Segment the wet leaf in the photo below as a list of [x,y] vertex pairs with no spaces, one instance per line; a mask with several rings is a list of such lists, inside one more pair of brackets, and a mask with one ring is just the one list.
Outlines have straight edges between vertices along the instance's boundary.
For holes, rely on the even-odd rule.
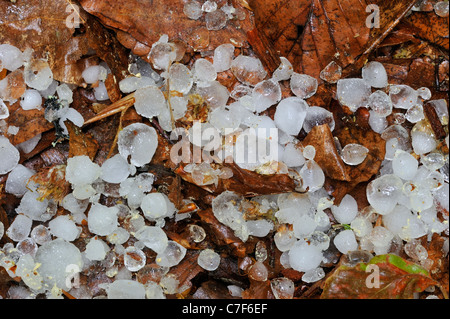
[[342,160],[337,151],[334,138],[328,124],[323,124],[325,125],[314,126],[305,139],[301,143],[304,147],[308,145],[314,146],[316,153],[314,159],[323,170],[325,175],[332,179],[344,181],[350,181],[351,179],[347,171],[346,165]]
[[69,121],[66,121],[65,123],[69,133],[69,157],[79,156],[84,155],[88,156],[93,161],[97,152],[99,147],[98,142],[94,139],[92,135],[88,133],[85,133],[79,128]]
[[44,109],[39,110],[35,109],[26,111],[21,108],[17,102],[16,104],[9,109],[16,109],[12,112],[11,112],[7,122],[9,126],[14,126],[19,127],[19,131],[16,135],[10,136],[10,141],[15,145],[19,144],[32,138],[39,134],[43,133],[53,128],[53,124],[47,121],[44,116]]
[[[415,2],[414,0],[404,1],[385,1],[381,0],[372,2],[351,0],[344,0],[322,1],[318,0],[282,1],[266,0],[262,6],[261,1],[253,0],[249,2],[255,14],[256,27],[262,30],[263,34],[280,54],[290,60],[296,72],[303,73],[319,78],[320,71],[332,61],[336,62],[344,69],[348,68],[346,75],[354,68],[362,66],[365,56],[379,44],[399,22],[401,18]],[[380,28],[371,28],[366,25],[366,19],[372,11],[366,9],[369,4],[378,5]],[[264,51],[258,54],[265,55]]]
[[[415,292],[421,292],[430,286],[438,284],[435,280],[431,278],[429,272],[424,268],[395,255],[390,254],[376,256],[367,264],[361,263],[353,267],[342,265],[338,267],[335,271],[325,282],[321,298],[327,299],[412,299]],[[376,287],[370,288],[373,281],[371,276],[375,276],[379,273],[379,288]]]
[[[0,43],[10,43],[23,51],[27,48],[33,49],[33,57],[47,59],[55,79],[66,83],[81,84],[82,80],[81,74],[85,67],[85,57],[94,50],[98,56],[107,62],[113,73],[119,79],[123,78],[123,71],[127,71],[127,57],[124,48],[120,46],[116,38],[97,21],[88,15],[82,9],[77,13],[73,11],[74,6],[65,0],[46,1],[40,0],[24,1],[15,2],[5,1],[0,1],[0,10],[3,18],[0,22]],[[76,29],[71,14],[80,22],[80,28]]]
[[[170,41],[178,39],[191,45],[193,51],[201,51],[212,50],[220,44],[233,42],[237,47],[246,46],[246,39],[245,26],[249,24],[248,14],[244,21],[236,20],[228,21],[226,27],[217,31],[207,31],[204,18],[196,20],[189,19],[183,12],[184,2],[159,0],[147,1],[129,1],[121,0],[115,1],[99,0],[83,0],[79,3],[88,12],[99,18],[103,24],[120,31],[119,37],[123,45],[133,50],[137,54],[145,57],[153,43],[157,42],[161,35],[168,34]],[[236,6],[241,7],[237,2]]]

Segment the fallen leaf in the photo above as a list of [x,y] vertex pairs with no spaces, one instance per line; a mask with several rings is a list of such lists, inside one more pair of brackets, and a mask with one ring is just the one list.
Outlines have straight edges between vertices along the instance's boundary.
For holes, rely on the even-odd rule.
[[82,132],[82,129],[76,126],[72,123],[70,121],[66,121],[65,124],[68,130],[69,134],[69,157],[79,156],[84,155],[88,156],[93,161],[97,153],[99,146],[97,141],[93,138],[91,134]]
[[[439,284],[432,278],[427,270],[411,262],[405,260],[395,255],[389,254],[376,256],[367,264],[361,263],[353,267],[344,265],[340,265],[330,277],[325,282],[321,298],[324,299],[413,299],[414,293],[424,291],[427,287]],[[379,273],[379,287],[367,287],[366,281],[372,283],[373,281],[370,276],[375,276]],[[375,269],[368,268],[369,265]]]
[[[166,33],[169,37],[170,41],[179,40],[186,42],[196,51],[203,51],[212,50],[220,44],[232,42],[236,47],[246,46],[246,25],[250,24],[248,14],[245,20],[236,20],[228,21],[226,27],[217,31],[207,31],[204,19],[193,20],[188,18],[183,11],[184,1],[166,1],[162,0],[144,1],[130,1],[120,0],[116,1],[98,0],[81,0],[80,3],[86,11],[99,18],[103,24],[127,34],[121,33],[120,37],[122,44],[136,52],[136,41],[148,47],[159,40],[160,36]],[[235,3],[235,7],[242,8],[239,4]]]
[[[74,5],[65,0],[44,1],[40,0],[32,0],[24,2],[0,1],[0,11],[3,18],[0,22],[0,43],[9,43],[23,51],[27,48],[33,49],[33,58],[38,59],[47,59],[55,80],[79,85],[83,82],[81,74],[85,67],[84,57],[94,50],[98,56],[107,62],[114,75],[120,80],[127,70],[127,55],[124,48],[120,46],[116,38],[97,21],[80,8],[78,13],[73,11]],[[71,15],[79,20],[82,28],[76,29]]]

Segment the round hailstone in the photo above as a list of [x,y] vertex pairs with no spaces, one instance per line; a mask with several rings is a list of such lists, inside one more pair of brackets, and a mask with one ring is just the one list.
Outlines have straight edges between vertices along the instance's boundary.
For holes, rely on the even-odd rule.
[[423,106],[419,104],[417,104],[410,108],[409,108],[405,114],[405,119],[411,123],[416,123],[424,119],[425,117],[424,113]]
[[395,175],[391,174],[387,174],[382,176],[375,179],[368,184],[366,191],[367,198],[370,204],[375,210],[379,215],[385,215],[389,213],[393,210],[397,203],[400,199],[403,185],[403,183],[399,177]]
[[393,105],[391,100],[389,96],[384,92],[380,90],[377,90],[370,95],[368,101],[368,105],[371,110],[378,116],[381,117],[385,117],[391,114],[392,112]]
[[106,290],[108,299],[145,299],[146,293],[145,286],[137,281],[121,279],[122,280],[115,280],[113,283],[109,284]]
[[422,87],[416,90],[419,96],[424,100],[429,100],[432,96],[431,90],[429,88],[425,87]]
[[428,170],[432,171],[437,170],[444,166],[446,162],[446,160],[443,154],[436,152],[434,152],[424,156],[421,156],[421,162]]
[[39,91],[43,91],[47,89],[51,85],[53,81],[53,74],[48,64],[45,60],[34,60],[31,64],[26,66],[24,71],[24,75],[25,83],[31,88],[35,89]]
[[100,261],[105,259],[106,255],[110,249],[108,245],[102,240],[96,236],[92,238],[91,238],[84,251],[86,258],[92,261]]
[[7,236],[14,241],[20,241],[28,237],[29,233],[30,233],[32,224],[32,220],[28,217],[24,215],[20,214],[16,216],[16,217],[7,230],[6,233]]
[[358,212],[358,208],[356,200],[350,195],[346,194],[343,198],[338,206],[335,205],[331,206],[331,210],[336,220],[341,224],[350,224],[355,218]]
[[369,96],[372,94],[370,85],[364,80],[355,78],[350,78],[348,79],[342,79],[337,82],[337,98],[341,105],[347,106],[353,113],[360,107],[367,107]]
[[281,229],[280,229],[275,233],[274,237],[274,241],[277,248],[279,250],[283,252],[287,252],[288,251],[292,248],[296,241],[296,237],[294,236],[294,232],[285,227]]
[[226,135],[230,134],[238,129],[241,123],[241,119],[237,115],[237,114],[226,109],[222,108],[218,108],[211,111],[210,116],[209,123],[217,129],[221,134]]
[[194,67],[194,77],[196,82],[210,82],[216,80],[217,76],[217,74],[216,70],[211,62],[206,59],[202,58],[195,60]]
[[170,66],[173,61],[175,61],[177,56],[176,51],[176,46],[172,43],[168,43],[168,35],[162,35],[158,41],[152,45],[151,50],[148,57],[152,62],[155,69],[160,70],[166,70]]
[[366,158],[369,151],[367,148],[359,144],[354,144],[350,143],[352,144],[348,144],[342,149],[341,156],[342,160],[348,165],[358,165],[362,163],[365,159]]
[[87,84],[93,84],[99,81],[103,81],[106,80],[107,75],[107,71],[103,66],[97,65],[87,67],[82,73],[82,76],[84,80]]
[[33,89],[29,89],[25,91],[25,92],[22,96],[20,102],[20,104],[23,110],[26,110],[39,109],[42,104],[42,97],[39,91]]
[[311,145],[306,145],[303,149],[303,154],[302,152],[303,157],[307,160],[313,160],[315,158],[316,152],[315,147]]
[[226,14],[223,10],[216,10],[211,12],[207,12],[205,16],[206,28],[209,30],[217,31],[223,29],[226,25],[228,20],[228,16]]
[[294,295],[295,289],[295,285],[293,281],[288,278],[282,277],[280,278],[275,278],[271,280],[270,285],[272,291],[276,299],[292,299]]
[[255,85],[260,82],[263,81],[267,74],[261,62],[258,58],[248,56],[240,55],[234,59],[231,64],[231,70],[238,80],[242,83],[250,85]]
[[417,131],[413,131],[412,133],[411,131],[411,136],[413,149],[416,154],[421,155],[428,153],[432,151],[436,148],[437,144],[435,139],[432,136],[425,132]]
[[320,166],[313,160],[308,160],[305,164],[300,171],[300,174],[303,180],[303,187],[306,191],[307,188],[309,192],[313,192],[319,189],[324,185],[325,181],[325,176]]
[[386,71],[382,63],[376,61],[372,61],[368,63],[362,68],[362,78],[371,86],[375,88],[383,88],[387,86],[388,84],[388,79]]
[[129,76],[119,82],[119,87],[121,92],[126,93],[130,93],[135,91],[139,89],[151,86],[155,86],[155,81],[153,78],[146,76],[139,76],[141,77],[133,76]]
[[45,216],[48,206],[48,200],[46,199],[41,200],[39,192],[31,191],[27,191],[22,198],[20,204],[16,209],[16,213],[21,213],[29,217],[34,220],[45,221],[49,219],[50,217]]
[[329,246],[330,242],[330,237],[322,231],[318,231],[316,230],[311,234],[307,237],[304,239],[311,245],[316,247],[322,251],[327,250]]
[[120,245],[125,243],[129,239],[130,235],[130,233],[126,230],[124,228],[118,227],[110,234],[107,237],[108,242],[115,245]]
[[197,1],[193,0],[185,3],[183,9],[184,14],[190,19],[195,20],[199,19],[202,16],[203,12],[201,8],[202,8],[202,5]]
[[68,104],[71,104],[73,101],[73,93],[69,86],[67,84],[63,83],[56,88],[56,91],[60,100],[64,100],[68,102]]
[[9,71],[13,71],[19,68],[23,65],[24,61],[23,53],[17,48],[15,46],[8,44],[0,44],[0,71],[3,67],[4,68]]
[[214,1],[208,0],[202,5],[201,10],[205,12],[212,12],[217,10],[217,3]]
[[417,172],[418,166],[418,162],[415,157],[408,153],[402,150],[396,150],[392,163],[393,173],[404,180],[409,180],[413,179]]
[[134,236],[140,241],[147,247],[151,249],[155,252],[159,254],[164,252],[167,247],[168,243],[168,238],[166,234],[160,227],[154,226],[144,226],[137,231]]
[[308,105],[302,98],[296,97],[289,97],[282,100],[277,106],[274,117],[274,120],[278,128],[291,135],[298,135],[303,125],[307,113]]
[[289,250],[289,263],[292,268],[298,271],[303,272],[314,269],[318,267],[322,261],[323,255],[321,251],[317,247],[313,246],[303,243],[297,242],[294,247]]
[[281,89],[277,81],[270,80],[265,80],[255,85],[255,86],[252,92],[252,96],[254,103],[256,107],[256,112],[260,113],[281,100]]
[[288,143],[285,147],[282,156],[282,162],[283,162],[289,167],[297,167],[301,166],[305,163],[305,159],[300,149],[293,143]]
[[157,254],[156,259],[155,259],[157,264],[162,267],[172,267],[178,265],[180,262],[185,256],[187,249],[174,241],[169,241],[166,248],[163,252]]
[[120,154],[116,154],[116,155],[110,158],[104,162],[101,168],[102,170],[100,177],[105,181],[109,183],[120,183],[127,179],[130,173],[129,166],[127,162]]
[[311,217],[307,215],[303,215],[299,217],[298,217],[294,220],[293,227],[293,229],[295,237],[300,238],[298,239],[303,238],[313,233],[317,226],[317,224],[315,220]]
[[183,64],[179,63],[175,63],[170,66],[169,73],[169,85],[171,91],[175,91],[182,94],[188,94],[193,84],[193,77],[190,70]]
[[154,128],[142,123],[135,123],[126,127],[119,133],[118,140],[118,149],[121,156],[128,161],[129,156],[129,160],[132,165],[139,167],[149,163],[152,159],[158,145],[158,139],[156,131]]
[[444,17],[445,18],[449,16],[449,2],[447,1],[439,1],[435,3],[433,7],[436,14],[437,15],[440,17]]
[[335,123],[334,119],[333,114],[324,108],[316,106],[310,106],[307,110],[306,116],[303,124],[303,128],[308,134],[313,127],[319,125],[328,124],[331,131],[334,131]]
[[249,233],[249,235],[257,237],[265,237],[273,228],[273,223],[267,220],[263,219],[259,220],[250,220],[246,221],[246,223]]
[[110,207],[104,206],[96,202],[89,211],[88,216],[88,227],[90,232],[97,235],[102,236],[106,236],[110,234],[117,228],[118,224],[118,215],[119,211],[116,206]]
[[407,85],[392,85],[389,89],[389,95],[394,107],[404,109],[408,109],[412,107],[417,103],[418,95],[417,91]]
[[96,180],[100,176],[101,172],[100,166],[92,162],[89,157],[85,155],[71,157],[67,160],[67,164],[65,178],[67,181],[74,185],[83,185],[90,184]]
[[[276,140],[270,138],[271,128],[263,127],[259,127],[255,129],[251,128],[246,130],[237,137],[233,154],[233,158],[235,163],[242,168],[250,170],[254,170],[262,165],[272,161],[278,161],[278,153],[279,145]],[[260,123],[264,125],[268,123]]]
[[218,46],[214,51],[213,65],[217,73],[218,72],[222,72],[227,70],[231,67],[232,59],[233,61],[235,47],[230,43],[226,43]]
[[318,86],[318,82],[315,78],[305,74],[301,74],[294,72],[290,79],[290,87],[292,92],[298,97],[302,99],[306,99],[312,96],[316,93]]
[[413,214],[409,209],[402,205],[397,205],[391,213],[387,215],[383,216],[383,223],[387,229],[395,235],[397,235],[402,239],[406,241],[424,236],[427,232],[426,228],[424,224],[417,215]]
[[350,251],[354,251],[358,249],[358,245],[354,232],[351,230],[344,230],[337,234],[334,239],[333,242],[336,247],[341,253],[346,254]]
[[200,252],[200,253],[197,260],[199,266],[208,271],[213,271],[217,269],[220,263],[220,255],[213,250],[211,249],[205,249]]
[[83,266],[83,261],[82,256],[78,248],[74,245],[60,238],[59,238],[52,241],[45,243],[37,249],[35,258],[35,262],[40,264],[38,271],[44,280],[44,283],[48,290],[52,289],[55,286],[62,289],[71,289],[67,285],[67,279],[74,275],[76,273],[81,271]]
[[369,113],[370,114],[369,119],[369,125],[374,132],[381,134],[388,126],[388,122],[386,118],[387,117],[378,116],[374,111],[370,110]]
[[49,222],[49,228],[51,233],[56,237],[58,237],[70,242],[74,240],[78,237],[80,233],[80,229],[76,226],[74,221],[70,219],[68,215],[62,215],[55,218]]
[[143,198],[140,206],[143,212],[145,217],[152,219],[156,219],[167,216],[172,215],[175,210],[173,205],[165,194],[159,193],[149,193]]
[[20,154],[14,145],[10,143],[9,139],[3,136],[0,136],[0,175],[6,174],[12,170],[18,165],[20,158]]
[[24,166],[19,163],[9,174],[5,186],[5,191],[10,194],[14,194],[15,196],[20,197],[24,195],[27,191],[27,185],[28,181],[35,173],[35,171]]
[[351,223],[350,225],[352,230],[354,231],[355,235],[361,238],[367,236],[371,232],[373,227],[371,222],[366,218],[362,217],[356,217]]
[[46,227],[41,224],[33,228],[31,232],[30,236],[34,241],[36,243],[39,245],[43,245],[43,244],[52,240],[52,237],[50,232],[47,227]]
[[289,80],[293,74],[293,67],[291,63],[284,57],[280,57],[281,62],[277,69],[273,72],[272,78],[274,81],[278,81]]
[[138,114],[150,119],[153,117],[158,116],[166,106],[166,100],[164,95],[158,87],[154,86],[150,86],[136,90],[135,95],[135,104],[134,102],[135,109]]
[[124,264],[127,269],[132,272],[138,271],[139,270],[145,266],[146,262],[146,257],[145,253],[141,250],[133,246],[129,246],[125,249],[124,258]]
[[82,127],[84,124],[84,119],[82,115],[78,111],[73,108],[68,108],[64,115],[59,119],[59,124],[62,128],[65,134],[69,134],[66,126],[64,122],[67,120],[71,121],[74,125],[78,127]]
[[228,89],[217,81],[207,82],[207,85],[201,86],[197,86],[196,92],[205,100],[211,109],[217,109],[215,108],[225,107],[228,101],[229,97],[229,93]]
[[320,78],[325,81],[332,84],[335,83],[341,78],[342,74],[342,70],[341,66],[336,63],[335,61],[331,61],[320,73]]

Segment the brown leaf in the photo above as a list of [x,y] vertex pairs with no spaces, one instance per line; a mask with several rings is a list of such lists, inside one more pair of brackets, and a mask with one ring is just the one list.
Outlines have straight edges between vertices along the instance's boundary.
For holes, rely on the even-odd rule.
[[4,19],[0,20],[0,43],[10,43],[23,51],[27,48],[33,49],[33,58],[47,59],[55,79],[66,83],[81,84],[82,80],[81,74],[85,67],[85,62],[82,58],[94,49],[96,54],[102,59],[107,62],[113,73],[119,79],[123,78],[123,71],[127,71],[127,55],[114,36],[103,28],[100,23],[88,15],[81,9],[78,16],[82,28],[76,29],[68,24],[71,12],[76,15],[69,1],[63,0],[31,0],[24,2],[20,2],[0,1],[0,14]]
[[[290,60],[296,72],[303,73],[319,78],[320,71],[333,60],[345,70],[344,75],[362,66],[368,53],[372,51],[389,33],[397,24],[415,2],[414,0],[404,1],[387,1],[381,0],[372,2],[355,0],[337,0],[329,1],[313,0],[291,1],[281,1],[267,0],[262,5],[260,1],[253,0],[249,2],[255,14],[256,27],[262,31],[276,51]],[[365,19],[370,15],[366,11],[367,6],[371,3],[378,5],[380,10],[380,28],[367,28]],[[261,57],[266,51],[258,52]]]
[[16,104],[9,109],[16,108],[16,110],[12,112],[7,120],[8,126],[14,126],[19,127],[19,131],[16,135],[10,136],[10,140],[12,144],[16,145],[28,140],[32,138],[41,133],[43,133],[53,128],[53,124],[47,121],[44,116],[44,109],[38,110],[39,109],[27,110],[23,110],[18,104],[20,103],[14,103]]
[[269,280],[263,281],[257,281],[250,279],[250,287],[242,292],[242,298],[245,299],[274,299],[273,295],[272,295],[270,286],[270,282]]
[[188,250],[185,256],[181,262],[175,266],[170,269],[169,273],[175,275],[175,277],[179,282],[179,287],[184,287],[188,289],[192,286],[191,280],[195,278],[198,274],[204,271],[204,269],[200,267],[197,261],[199,253],[198,251]]
[[247,249],[245,245],[242,240],[235,236],[233,230],[227,226],[219,222],[213,213],[211,208],[199,211],[197,214],[200,218],[208,234],[212,235],[209,239],[217,245],[220,246],[229,246],[233,252],[237,257],[245,257],[247,253]]
[[[116,1],[98,0],[81,0],[80,3],[85,10],[99,18],[103,24],[115,29],[122,31],[130,35],[127,36],[122,33],[119,37],[124,45],[131,49],[135,49],[136,41],[149,47],[151,47],[153,43],[157,42],[162,34],[167,34],[171,41],[177,39],[190,44],[194,50],[199,51],[212,50],[220,44],[232,42],[238,47],[246,45],[245,25],[249,24],[248,13],[245,21],[228,21],[226,28],[216,31],[207,31],[204,19],[193,20],[188,18],[183,12],[184,2],[179,0],[175,1],[155,0],[151,1],[121,0]],[[199,42],[200,38],[205,40]]]
[[433,10],[432,12],[414,12],[410,15],[404,19],[404,23],[414,29],[413,34],[417,37],[425,40],[435,45],[437,45],[449,51],[449,19],[437,16]]
[[346,165],[342,160],[336,149],[334,138],[328,124],[323,124],[325,125],[314,126],[307,136],[302,142],[303,146],[311,145],[315,147],[316,153],[314,159],[319,165],[327,176],[333,179],[343,181],[350,181],[351,179],[347,171]]
[[93,161],[97,153],[99,146],[97,141],[93,138],[91,134],[85,133],[79,128],[69,121],[65,121],[65,123],[69,133],[69,157],[79,156],[84,155],[88,156]]

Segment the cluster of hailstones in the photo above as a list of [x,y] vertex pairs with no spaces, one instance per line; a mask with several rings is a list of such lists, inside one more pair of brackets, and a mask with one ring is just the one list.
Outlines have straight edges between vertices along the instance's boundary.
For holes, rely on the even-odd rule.
[[[360,107],[369,108],[371,128],[386,140],[386,154],[379,175],[367,185],[368,207],[358,208],[355,198],[347,194],[337,206],[323,187],[324,173],[314,160],[315,150],[313,146],[302,147],[296,137],[302,129],[308,132],[316,125],[327,124],[334,130],[333,114],[321,107],[308,105],[306,100],[317,91],[317,79],[294,72],[291,63],[285,58],[269,80],[259,58],[235,54],[233,44],[223,44],[216,48],[212,59],[198,58],[190,69],[177,61],[176,46],[164,35],[152,46],[149,56],[153,66],[139,59],[129,67],[133,74],[120,82],[121,92],[134,94],[136,112],[148,119],[157,118],[163,130],[172,131],[172,121],[184,117],[190,97],[197,95],[207,102],[210,109],[208,120],[200,125],[217,131],[220,138],[227,139],[230,132],[237,138],[247,133],[277,148],[278,157],[263,156],[252,162],[244,160],[238,163],[242,168],[262,172],[274,162],[279,164],[272,173],[297,172],[307,192],[260,196],[250,200],[227,190],[212,200],[214,216],[244,242],[251,236],[258,237],[273,236],[276,247],[282,252],[280,261],[283,266],[303,272],[303,282],[315,282],[324,277],[323,263],[336,262],[334,251],[352,255],[352,260],[367,261],[373,256],[403,249],[411,259],[427,268],[433,265],[418,238],[448,231],[448,216],[438,214],[443,209],[448,210],[448,155],[436,150],[437,142],[423,115],[423,103],[432,97],[427,87],[415,90],[406,85],[389,85],[383,64],[370,61],[362,70],[362,78],[337,79],[337,99],[355,112]],[[157,134],[153,127],[140,123],[130,124],[118,134],[118,154],[108,159],[100,166],[84,155],[68,158],[67,165],[55,167],[73,187],[60,203],[65,213],[57,216],[58,202],[40,198],[39,185],[29,179],[37,172],[19,163],[19,150],[29,154],[39,141],[39,136],[14,147],[6,136],[17,133],[18,128],[7,126],[8,106],[19,100],[23,110],[42,109],[42,100],[56,95],[62,107],[47,120],[56,121],[64,128],[64,121],[69,120],[81,127],[85,121],[71,106],[73,86],[55,81],[46,60],[31,60],[31,50],[22,51],[6,43],[0,46],[0,67],[9,71],[0,84],[0,175],[8,174],[5,191],[21,199],[14,220],[6,231],[0,221],[0,235],[12,239],[0,249],[0,263],[11,277],[21,277],[23,284],[11,287],[8,293],[11,298],[33,298],[39,294],[46,294],[47,298],[60,298],[63,290],[79,298],[91,298],[92,293],[87,286],[71,286],[71,278],[95,265],[103,267],[108,278],[101,286],[109,298],[161,298],[186,289],[169,270],[185,258],[186,248],[168,238],[163,228],[166,219],[182,220],[190,217],[191,213],[180,214],[168,197],[153,188],[154,176],[149,173],[137,173],[137,169],[151,162],[158,145]],[[229,172],[212,168],[208,163],[187,164],[185,168],[199,186],[217,182],[217,178],[230,178]],[[84,69],[83,76],[86,83],[95,85],[94,93],[98,101],[109,99],[104,82],[110,70],[105,63]],[[268,280],[266,265],[267,251],[261,241],[256,247],[255,262],[246,269],[254,280]],[[359,165],[369,151],[361,145],[351,144],[338,148],[346,165]],[[271,279],[272,290],[276,298],[292,298],[295,284],[286,277]],[[199,252],[198,263],[204,270],[213,271],[220,266],[220,255],[211,248]],[[132,275],[146,270],[146,249],[155,251],[154,280],[142,283]],[[230,70],[240,82],[231,92],[217,81],[217,73]],[[430,101],[444,125],[448,125],[448,112],[445,100]],[[18,74],[23,76],[27,88],[21,97],[13,96],[13,87]],[[87,225],[92,237],[85,239],[86,245],[82,250],[72,243],[80,237],[82,225]],[[192,224],[188,226],[194,241],[201,242],[207,235],[202,227]],[[272,214],[275,218],[250,220],[244,217],[247,210],[256,206],[262,217]],[[124,203],[108,207],[99,203],[101,195],[122,199]],[[282,100],[279,81],[288,81],[293,95]],[[397,123],[389,126],[386,118],[394,108],[404,109],[405,113],[397,113]],[[228,285],[230,295],[241,296],[242,286]],[[260,113],[276,104],[274,119]],[[231,154],[256,152],[250,144]],[[325,209],[330,209],[339,227],[333,227]],[[410,131],[401,125],[405,120],[415,124]],[[206,141],[190,141],[201,149]],[[115,262],[119,257],[124,259],[121,269]],[[223,160],[222,148],[215,153]],[[381,215],[382,224],[374,226]],[[443,249],[448,253],[448,239]]]

